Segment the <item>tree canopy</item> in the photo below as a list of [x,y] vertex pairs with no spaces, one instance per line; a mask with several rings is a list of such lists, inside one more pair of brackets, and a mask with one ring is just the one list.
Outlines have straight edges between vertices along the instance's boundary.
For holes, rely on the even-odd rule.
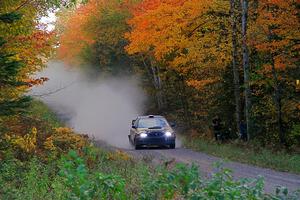
[[257,1],[191,0],[184,0],[100,1],[92,0],[61,16],[59,24],[63,31],[60,37],[60,47],[59,52],[60,58],[70,62],[77,60],[80,64],[91,63],[99,70],[113,71],[117,68],[127,68],[143,77],[145,88],[152,97],[153,106],[149,110],[166,113],[189,125],[204,135],[208,135],[210,120],[217,115],[224,119],[227,128],[233,129],[231,138],[237,137],[234,132],[240,132],[239,124],[246,119],[247,126],[254,125],[247,133],[264,143],[279,143],[289,145],[299,142],[299,138],[295,132],[299,123],[299,93],[296,88],[299,75],[299,2],[292,0],[280,1],[261,0]]

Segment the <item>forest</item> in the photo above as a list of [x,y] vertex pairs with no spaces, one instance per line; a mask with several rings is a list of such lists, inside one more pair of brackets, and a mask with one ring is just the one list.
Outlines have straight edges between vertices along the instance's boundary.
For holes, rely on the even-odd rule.
[[292,148],[299,145],[300,122],[299,91],[299,2],[278,0],[249,1],[201,0],[172,0],[114,1],[91,1],[75,10],[67,12],[62,11],[58,23],[58,29],[61,33],[59,42],[58,57],[71,64],[94,66],[92,70],[116,74],[121,73],[136,74],[141,77],[144,88],[152,99],[149,101],[148,112],[164,113],[179,122],[184,127],[192,130],[203,137],[211,137],[211,120],[218,115],[224,122],[227,129],[232,131],[230,136],[233,140],[239,137],[240,123],[245,123],[247,128],[247,140],[254,140],[265,146],[278,146],[286,148]]
[[[255,158],[245,158],[243,151],[240,160],[233,155],[230,159],[256,165],[300,174],[300,130],[300,0],[0,0],[0,186],[0,199],[223,199],[299,199],[300,193],[289,193],[287,188],[277,187],[274,194],[265,194],[263,180],[259,178],[251,180],[233,178],[230,170],[216,164],[218,171],[209,179],[201,179],[197,166],[180,164],[170,167],[167,162],[157,168],[145,160],[138,160],[122,150],[111,151],[97,147],[97,143],[88,137],[88,133],[78,133],[63,122],[41,101],[27,94],[34,87],[43,87],[48,77],[33,78],[35,74],[46,68],[49,60],[61,60],[68,66],[80,69],[91,78],[111,76],[135,76],[148,99],[145,112],[164,115],[177,123],[178,130],[183,136],[186,143],[195,141],[191,148],[222,157],[222,147],[246,149],[253,153]],[[227,134],[226,141],[220,142],[214,141],[212,122],[216,117],[221,120],[223,129]],[[41,19],[50,13],[56,14],[55,29],[49,31]],[[264,151],[268,151],[267,158],[256,159]],[[199,147],[200,143],[206,146],[206,150]]]

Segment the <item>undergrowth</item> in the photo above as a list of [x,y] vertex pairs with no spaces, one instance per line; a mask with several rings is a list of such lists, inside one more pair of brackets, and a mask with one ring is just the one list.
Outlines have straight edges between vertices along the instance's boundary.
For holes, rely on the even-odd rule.
[[78,199],[82,200],[99,199],[142,199],[146,200],[161,199],[251,199],[296,199],[300,197],[298,193],[289,194],[287,188],[277,188],[276,194],[272,195],[263,193],[264,182],[262,178],[256,179],[247,179],[233,180],[230,169],[225,169],[218,165],[218,172],[208,179],[202,179],[199,175],[199,169],[194,165],[190,165],[178,164],[173,167],[147,165],[142,161],[135,160],[123,152],[110,152],[93,147],[88,147],[79,153],[73,150],[69,151],[68,155],[63,155],[60,159],[47,162],[42,162],[37,157],[25,162],[22,162],[11,157],[0,163],[0,199],[30,200],[45,199]]
[[289,153],[285,151],[273,151],[267,148],[263,148],[256,145],[246,144],[243,142],[235,142],[237,141],[220,143],[200,138],[195,138],[191,139],[186,135],[183,140],[184,145],[189,148],[216,156],[225,159],[254,165],[264,167],[275,169],[281,171],[291,172],[295,173],[300,174],[300,154],[294,153]]

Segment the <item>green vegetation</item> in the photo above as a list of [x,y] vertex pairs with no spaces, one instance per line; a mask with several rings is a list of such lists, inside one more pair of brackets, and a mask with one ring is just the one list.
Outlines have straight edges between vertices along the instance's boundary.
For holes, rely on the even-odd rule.
[[300,197],[298,193],[290,194],[286,188],[276,188],[276,194],[272,195],[264,194],[263,189],[264,184],[263,179],[247,179],[233,180],[230,170],[224,169],[219,165],[215,166],[218,172],[208,179],[202,179],[196,166],[192,165],[176,164],[167,162],[163,165],[155,165],[147,159],[136,160],[126,153],[119,151],[110,151],[95,147],[92,143],[67,128],[60,127],[60,123],[53,113],[41,101],[32,101],[26,116],[27,123],[38,128],[25,135],[34,144],[22,146],[24,141],[1,138],[1,147],[5,146],[5,149],[0,149],[0,194],[0,199],[46,200],[51,199],[59,200],[72,199],[88,200],[93,199],[142,199],[146,200],[161,199],[258,199],[296,199]]
[[201,138],[194,138],[191,140],[186,137],[184,139],[184,145],[197,151],[205,152],[205,153],[233,161],[236,161],[253,165],[270,168],[282,171],[292,172],[295,173],[300,174],[300,155],[296,153],[288,153],[284,150],[280,151],[273,151],[267,148],[260,147],[259,145],[251,144],[244,143],[239,141],[235,141],[226,143],[218,143]]
[[149,99],[146,111],[150,114],[154,113],[172,116],[171,120],[176,120],[180,126],[196,130],[199,136],[204,137],[213,128],[209,126],[215,117],[220,117],[225,125],[225,129],[237,134],[232,134],[230,139],[237,139],[241,132],[249,140],[259,141],[262,146],[268,145],[275,146],[279,149],[297,150],[300,145],[300,104],[299,31],[299,3],[294,0],[278,0],[274,1],[264,0],[251,1],[247,0],[232,0],[228,1],[218,0],[188,0],[184,1],[164,0],[148,0],[134,1],[107,0],[102,2],[91,1],[69,12],[62,11],[59,16],[58,27],[61,32],[58,53],[59,58],[65,62],[77,64],[89,71],[91,65],[93,74],[128,74],[139,77],[143,88]]
[[[33,74],[43,69],[51,56],[59,38],[59,57],[66,61],[82,60],[84,65],[94,66],[96,72],[112,74],[128,74],[140,76],[143,87],[150,97],[148,112],[167,113],[182,126],[194,129],[199,133],[208,133],[211,119],[218,114],[224,121],[227,128],[239,133],[242,120],[246,121],[248,135],[252,141],[258,140],[262,146],[271,145],[296,151],[300,144],[299,57],[298,33],[295,28],[299,27],[298,12],[299,5],[292,0],[268,1],[259,0],[251,3],[248,14],[248,0],[243,0],[239,5],[237,0],[227,1],[214,0],[164,1],[157,1],[153,4],[152,0],[135,1],[109,0],[102,1],[50,0],[0,0],[0,187],[0,199],[26,199],[30,200],[49,199],[143,199],[147,200],[160,199],[299,199],[299,193],[289,194],[287,189],[279,187],[274,195],[263,194],[263,179],[251,180],[245,179],[233,180],[229,170],[220,168],[210,179],[201,179],[198,167],[179,164],[175,166],[168,165],[156,166],[141,160],[135,160],[122,151],[110,152],[94,147],[86,135],[81,135],[64,126],[44,104],[25,96],[31,87],[42,84],[49,79],[45,77],[33,79]],[[251,147],[227,144],[219,145],[199,141],[192,142],[191,147],[230,159],[299,173],[299,155],[294,156]],[[47,32],[39,20],[49,12],[62,7],[57,32]],[[77,2],[84,3],[77,6]]]
[[59,127],[63,125],[63,124],[57,117],[54,112],[47,107],[43,102],[38,100],[33,100],[35,101],[31,101],[31,103],[29,109],[30,116],[33,118],[37,118],[41,120],[42,121],[46,122],[52,126],[55,127]]
[[[31,98],[24,96],[19,95],[21,94],[17,94],[17,89],[18,87],[26,85],[26,82],[18,80],[18,76],[24,64],[12,56],[15,56],[15,52],[10,52],[5,49],[5,46],[7,42],[1,35],[0,40],[0,87],[1,87],[0,94],[0,116],[5,116],[14,114],[22,112],[26,109],[27,105]],[[21,19],[21,15],[18,13],[14,13],[14,12],[2,14],[0,13],[0,28],[2,24],[10,24]]]
[[221,168],[213,177],[207,180],[201,179],[197,167],[179,164],[174,167],[164,167],[147,165],[141,161],[134,160],[121,152],[109,152],[93,147],[88,147],[82,152],[80,157],[75,151],[70,151],[67,155],[63,155],[60,159],[45,163],[35,158],[25,162],[22,162],[13,158],[7,159],[0,164],[0,183],[2,186],[0,190],[0,195],[1,199],[22,199],[26,200],[41,199],[120,199],[207,199],[298,199],[297,193],[291,194],[284,188],[277,188],[277,195],[267,195],[263,193],[263,179],[251,180],[245,179],[234,181],[229,170]]

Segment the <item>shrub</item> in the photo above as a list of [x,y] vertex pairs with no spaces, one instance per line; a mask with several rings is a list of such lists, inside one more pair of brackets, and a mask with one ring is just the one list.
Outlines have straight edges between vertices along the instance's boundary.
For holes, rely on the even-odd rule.
[[87,137],[80,135],[76,133],[71,129],[66,127],[62,127],[54,129],[54,133],[49,137],[48,137],[44,143],[44,145],[45,149],[53,151],[63,152],[67,152],[72,149],[81,149],[87,145],[88,144]]
[[[15,156],[20,159],[25,160],[34,155],[38,155],[43,158],[47,158],[47,155],[58,156],[58,157],[63,153],[67,153],[70,149],[75,149],[79,150],[82,149],[89,144],[87,137],[76,133],[70,128],[62,127],[53,129],[53,132],[47,137],[42,133],[33,127],[29,133],[24,135],[12,134],[5,134],[3,139],[7,142],[8,148],[12,147],[14,151]],[[0,143],[4,143],[3,141]]]
[[296,146],[300,144],[300,124],[294,124],[291,131],[288,135],[288,143]]
[[11,137],[7,135],[6,136],[8,140],[10,140],[13,145],[18,148],[22,150],[27,153],[31,153],[35,151],[36,147],[37,139],[37,129],[34,127],[33,126],[30,133],[23,136],[15,135],[14,135]]
[[[263,190],[264,183],[262,178],[256,179],[244,179],[234,180],[230,170],[222,168],[221,164],[216,164],[217,171],[210,178],[202,179],[197,166],[193,165],[178,164],[173,167],[159,166],[149,166],[142,162],[140,164],[133,159],[126,160],[121,157],[114,156],[114,159],[108,159],[110,154],[103,150],[99,150],[93,147],[89,147],[80,152],[80,154],[73,150],[69,151],[68,155],[64,155],[58,160],[54,160],[50,162],[43,162],[36,157],[34,157],[29,161],[22,162],[9,155],[3,162],[0,162],[0,199],[33,200],[46,200],[51,199],[60,200],[74,199],[78,200],[103,199],[142,199],[146,200],[165,199],[177,199],[198,200],[202,199],[225,200],[229,199],[262,200],[295,200],[300,199],[299,193],[294,193],[290,194],[286,188],[277,188],[276,194],[265,194]],[[90,169],[87,164],[90,162],[95,162]],[[128,171],[123,171],[124,166],[131,167]],[[95,163],[101,160],[101,165]],[[125,186],[132,183],[132,187]],[[128,164],[120,165],[122,162]],[[116,155],[121,154],[117,151]]]
[[63,164],[60,171],[60,175],[64,178],[64,183],[69,190],[68,199],[78,199],[82,200],[95,199],[126,199],[125,188],[125,180],[120,177],[116,175],[106,175],[99,173],[90,174],[85,164],[83,159],[79,157],[75,151],[70,151],[67,157],[63,158]]

